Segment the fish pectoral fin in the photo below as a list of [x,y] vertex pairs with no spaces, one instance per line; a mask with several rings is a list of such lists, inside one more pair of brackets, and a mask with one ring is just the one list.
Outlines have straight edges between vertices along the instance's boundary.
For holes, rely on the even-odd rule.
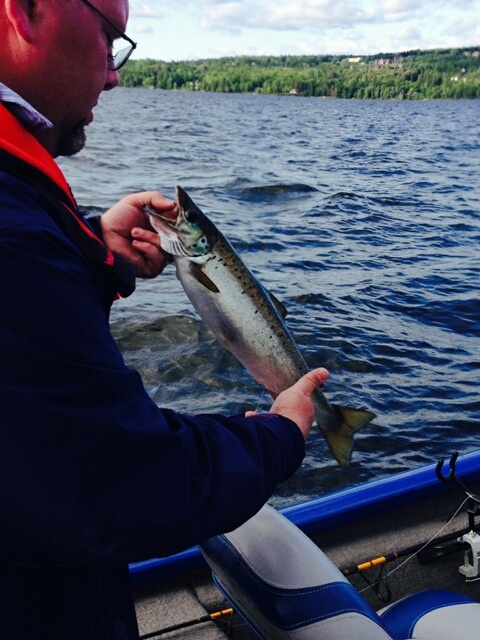
[[193,277],[203,286],[207,289],[215,293],[219,293],[219,289],[211,279],[207,276],[199,265],[193,262],[190,262],[190,271]]
[[343,467],[349,467],[353,446],[353,437],[356,432],[374,419],[377,415],[370,411],[361,409],[357,409],[335,405],[331,405],[335,411],[331,421],[328,425],[320,427],[322,432],[333,455],[339,464]]

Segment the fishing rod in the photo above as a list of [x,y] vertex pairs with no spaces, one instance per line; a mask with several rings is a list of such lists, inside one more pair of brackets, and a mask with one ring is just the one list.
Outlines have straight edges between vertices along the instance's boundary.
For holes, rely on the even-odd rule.
[[[346,576],[369,570],[408,555],[416,555],[421,564],[429,562],[446,555],[463,550],[467,550],[472,547],[468,542],[458,539],[471,533],[479,533],[480,525],[475,525],[475,517],[480,514],[480,496],[469,490],[456,474],[456,462],[459,454],[456,450],[452,455],[449,462],[449,470],[447,474],[443,474],[444,459],[442,459],[437,463],[435,471],[438,480],[444,483],[453,482],[467,497],[447,523],[451,522],[465,504],[467,505],[465,510],[468,516],[468,527],[459,531],[439,537],[435,536],[427,542],[416,544],[397,551],[392,552],[364,562],[360,564],[344,568],[341,572]],[[448,545],[452,540],[454,544]]]
[[145,640],[151,638],[157,637],[164,634],[194,626],[205,622],[216,621],[224,617],[233,615],[234,611],[231,607],[223,610],[215,612],[180,623],[149,633],[140,636],[140,640]]
[[[352,565],[339,570],[347,577],[388,563],[409,555],[417,555],[418,559],[421,564],[427,563],[446,555],[469,548],[469,544],[456,540],[471,531],[480,532],[480,525],[476,525],[473,529],[469,527],[465,528],[453,533],[436,538],[428,542],[419,543],[377,557],[363,562],[359,564]],[[445,544],[454,541],[455,545],[449,545]]]
[[[462,551],[466,554],[472,546],[465,540],[480,531],[480,525],[473,528],[469,527],[440,537],[436,536],[427,542],[417,544],[359,563],[339,570],[347,577],[357,574],[361,576],[367,584],[364,590],[371,589],[383,604],[391,602],[392,594],[388,580],[391,575],[416,556],[420,564],[425,564],[447,555]],[[410,556],[401,564],[385,575],[384,570],[387,564],[405,556]],[[465,557],[465,568],[460,568],[460,572],[468,576],[473,571],[474,567],[468,563]],[[375,579],[370,580],[366,572],[377,567],[381,569]]]

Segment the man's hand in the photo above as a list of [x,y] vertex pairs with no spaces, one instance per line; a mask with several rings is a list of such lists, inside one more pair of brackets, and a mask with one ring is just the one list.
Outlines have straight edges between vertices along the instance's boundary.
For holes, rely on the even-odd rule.
[[137,277],[153,278],[163,271],[170,258],[161,248],[158,234],[152,229],[147,215],[142,208],[147,204],[162,212],[162,214],[173,219],[177,218],[176,203],[165,199],[159,192],[141,192],[125,197],[105,213],[101,218],[101,226],[103,239],[107,248],[120,254],[129,262]]
[[[298,380],[295,384],[278,395],[270,409],[270,413],[278,414],[288,418],[295,422],[301,431],[305,439],[307,439],[315,417],[312,396],[315,390],[323,384],[328,378],[329,374],[327,370],[323,368],[318,368],[311,371]],[[254,412],[246,412],[246,417],[254,415]]]

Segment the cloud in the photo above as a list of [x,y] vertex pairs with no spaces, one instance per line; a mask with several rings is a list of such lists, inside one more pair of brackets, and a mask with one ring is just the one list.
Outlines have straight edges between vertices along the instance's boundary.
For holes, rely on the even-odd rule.
[[[191,0],[191,4],[197,9],[200,15],[200,25],[204,30],[239,29],[264,29],[280,31],[292,31],[305,30],[312,32],[327,29],[344,29],[366,25],[397,23],[428,18],[442,10],[442,6],[451,6],[451,0],[387,0],[369,0],[362,2],[355,0],[347,0],[343,2],[336,0]],[[476,0],[459,0],[467,10]]]
[[[226,55],[241,55],[247,53],[269,55],[318,53],[344,55],[356,55],[448,47],[474,46],[480,42],[480,28],[478,20],[480,0],[161,0],[131,0],[132,29],[146,34],[150,28],[161,29],[162,37],[147,35],[143,39],[139,36],[139,50],[152,57],[171,59],[188,59]],[[162,18],[158,28],[153,21]]]
[[264,0],[263,2],[241,1],[235,1],[204,4],[201,21],[202,28],[215,29],[232,26],[259,29],[288,30],[297,30],[305,28],[350,24],[362,18],[362,11],[355,2],[346,2],[340,3],[336,0],[318,0],[280,1]]
[[163,17],[162,12],[157,8],[153,2],[140,4],[141,3],[132,2],[130,5],[130,18],[138,18],[155,19]]
[[448,25],[445,29],[446,34],[456,36],[466,34],[471,34],[472,42],[480,42],[480,27],[478,19],[474,16],[470,15],[456,21]]
[[143,23],[136,25],[133,26],[132,31],[133,33],[138,34],[146,35],[149,34],[153,34],[155,31],[151,26]]
[[163,13],[159,11],[154,2],[141,3],[137,2],[131,2],[130,5],[131,32],[140,35],[145,35],[147,36],[153,34],[155,30],[150,21],[155,20],[165,17]]
[[419,3],[418,0],[385,0],[381,8],[378,6],[378,13],[383,16],[386,23],[396,22],[403,22],[415,17],[420,12],[424,11],[426,3]]

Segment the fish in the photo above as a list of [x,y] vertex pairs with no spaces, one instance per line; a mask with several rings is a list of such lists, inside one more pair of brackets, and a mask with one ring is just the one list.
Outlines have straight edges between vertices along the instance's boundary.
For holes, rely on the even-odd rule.
[[[159,233],[161,248],[173,257],[176,267],[176,274],[193,306],[219,342],[230,351],[258,383],[264,387],[273,398],[289,387],[310,370],[285,323],[286,309],[258,280],[244,263],[232,245],[216,226],[201,210],[181,186],[176,186],[178,212],[176,220],[169,220],[149,205],[145,208],[152,226]],[[315,420],[335,460],[344,468],[350,465],[355,432],[373,420],[377,415],[365,409],[357,409],[330,403],[320,387],[314,393]]]

